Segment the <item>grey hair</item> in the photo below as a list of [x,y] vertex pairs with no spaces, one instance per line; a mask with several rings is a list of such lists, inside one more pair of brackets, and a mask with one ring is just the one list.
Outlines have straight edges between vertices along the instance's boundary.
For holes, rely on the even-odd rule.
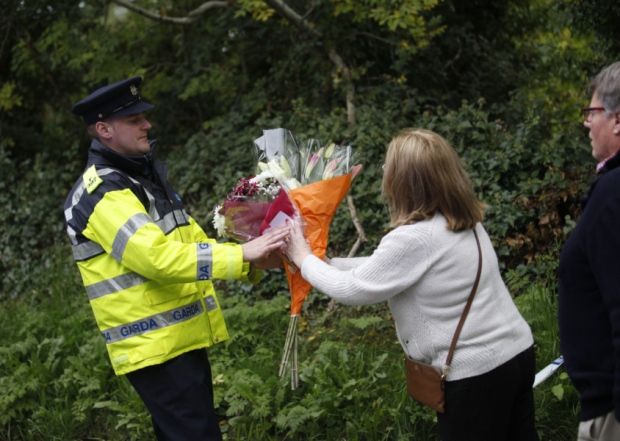
[[597,93],[598,98],[606,109],[606,114],[620,112],[620,62],[616,62],[604,68],[589,84],[589,90],[591,94]]

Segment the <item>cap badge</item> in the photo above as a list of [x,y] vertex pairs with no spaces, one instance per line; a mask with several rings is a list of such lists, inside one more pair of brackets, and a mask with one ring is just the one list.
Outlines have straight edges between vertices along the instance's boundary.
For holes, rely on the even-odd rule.
[[135,85],[131,85],[130,87],[130,91],[134,96],[137,95],[138,95],[138,89]]

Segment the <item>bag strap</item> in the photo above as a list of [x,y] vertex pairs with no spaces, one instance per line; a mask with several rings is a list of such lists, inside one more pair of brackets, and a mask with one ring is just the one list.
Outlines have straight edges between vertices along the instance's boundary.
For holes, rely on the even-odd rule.
[[480,280],[482,261],[482,255],[480,243],[475,227],[473,230],[477,245],[479,258],[478,263],[478,268],[476,278],[469,297],[452,340],[451,344],[442,375],[442,380],[445,380],[449,370],[455,347],[466,318],[469,311]]

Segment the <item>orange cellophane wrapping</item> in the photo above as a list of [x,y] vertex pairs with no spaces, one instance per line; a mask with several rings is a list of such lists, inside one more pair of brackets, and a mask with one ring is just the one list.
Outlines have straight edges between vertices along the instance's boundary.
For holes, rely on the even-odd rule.
[[[306,224],[305,233],[314,255],[322,259],[325,255],[330,224],[338,207],[346,195],[351,185],[351,174],[347,174],[338,177],[320,181],[291,190],[290,195]],[[286,264],[286,272],[291,294],[291,316],[299,315],[305,299],[312,287],[301,275],[301,270],[292,273]]]

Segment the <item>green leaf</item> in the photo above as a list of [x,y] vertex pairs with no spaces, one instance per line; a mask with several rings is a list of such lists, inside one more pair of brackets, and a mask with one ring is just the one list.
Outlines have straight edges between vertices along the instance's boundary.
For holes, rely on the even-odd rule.
[[558,400],[562,400],[564,396],[564,386],[563,388],[562,384],[558,384],[554,386],[553,386],[551,390]]

